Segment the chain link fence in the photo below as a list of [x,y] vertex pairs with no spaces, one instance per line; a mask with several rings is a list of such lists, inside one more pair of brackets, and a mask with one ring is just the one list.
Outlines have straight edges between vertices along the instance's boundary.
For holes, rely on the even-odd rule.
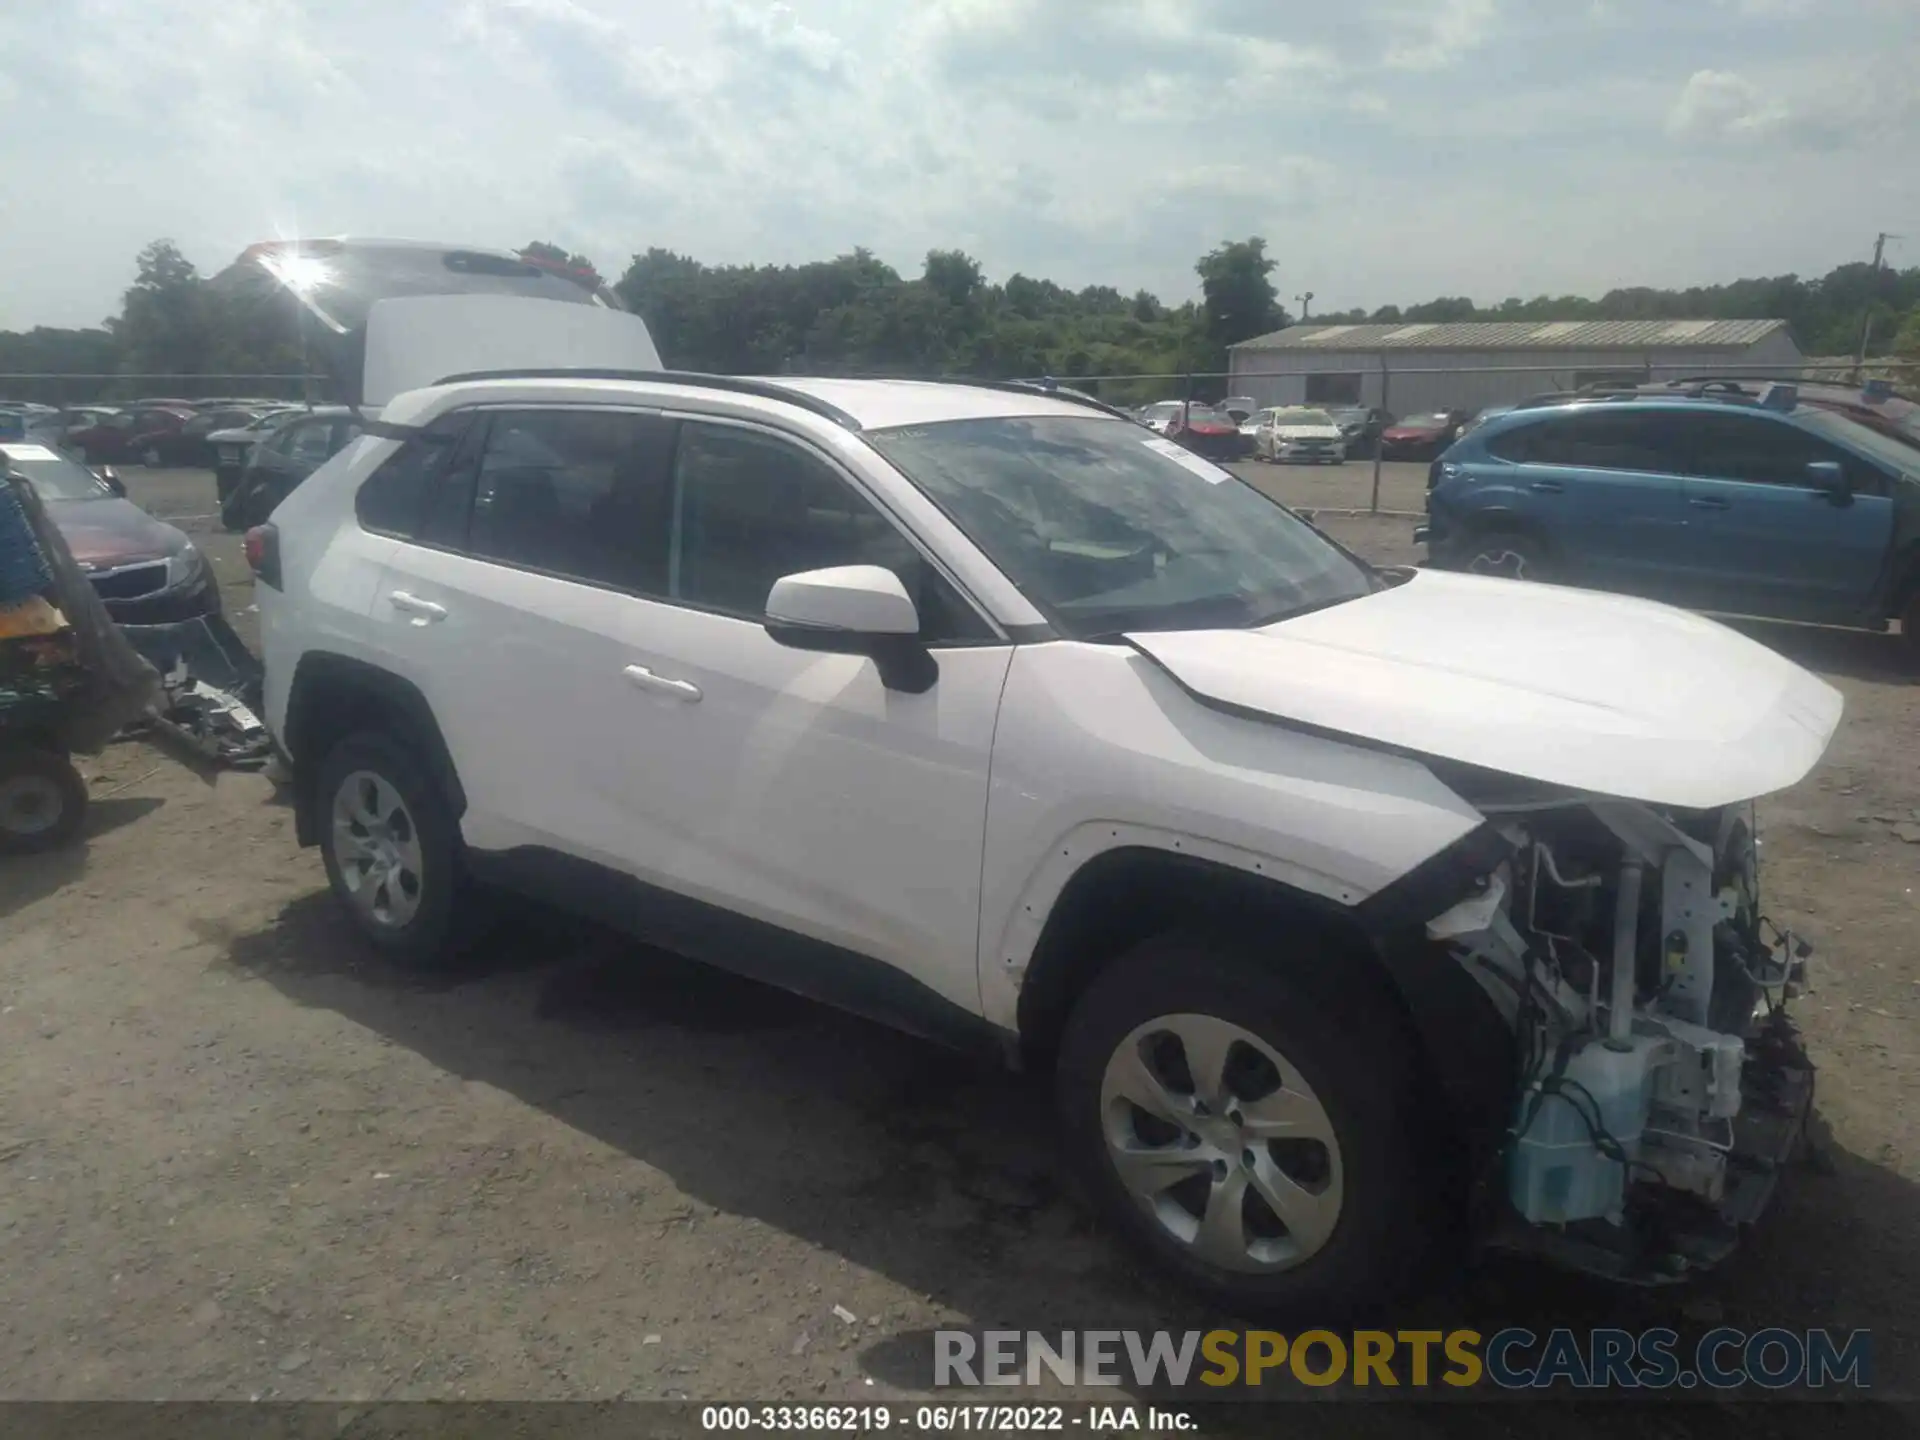
[[59,408],[90,405],[124,405],[140,401],[173,400],[197,401],[226,398],[325,403],[329,397],[326,378],[296,374],[56,373],[0,372],[0,407],[10,402],[49,405]]

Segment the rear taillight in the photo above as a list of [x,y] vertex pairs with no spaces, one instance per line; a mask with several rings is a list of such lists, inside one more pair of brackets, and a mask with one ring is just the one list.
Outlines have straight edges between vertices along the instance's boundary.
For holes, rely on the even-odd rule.
[[249,529],[244,536],[244,554],[250,568],[259,581],[277,590],[281,588],[281,562],[277,527],[270,522]]

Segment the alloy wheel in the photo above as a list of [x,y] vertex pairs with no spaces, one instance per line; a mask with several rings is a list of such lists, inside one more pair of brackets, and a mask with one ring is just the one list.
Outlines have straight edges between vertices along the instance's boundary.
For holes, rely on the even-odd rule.
[[1245,1027],[1212,1015],[1180,1014],[1161,1016],[1136,1028],[1115,1048],[1104,1070],[1100,1101],[1108,1158],[1125,1189],[1170,1238],[1210,1265],[1242,1274],[1291,1270],[1325,1247],[1341,1215],[1343,1193],[1341,1153],[1331,1119],[1310,1085],[1277,1050]]
[[23,841],[47,834],[59,825],[65,805],[65,800],[57,783],[50,777],[28,772],[0,779],[0,831]]
[[421,905],[424,861],[417,827],[396,787],[373,771],[359,770],[349,773],[336,789],[332,810],[332,833],[335,859],[349,902],[375,925],[389,929],[402,929],[414,919]]

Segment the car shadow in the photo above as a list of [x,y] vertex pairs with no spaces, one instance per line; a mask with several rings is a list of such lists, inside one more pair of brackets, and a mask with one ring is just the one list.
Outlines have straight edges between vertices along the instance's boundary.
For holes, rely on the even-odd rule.
[[[306,1006],[328,1009],[458,1076],[496,1087],[668,1175],[687,1197],[730,1215],[751,1217],[889,1278],[980,1327],[1058,1332],[1069,1329],[1204,1330],[1231,1323],[1136,1267],[1091,1221],[1060,1170],[1045,1077],[1010,1074],[783,992],[579,926],[557,932],[547,915],[521,916],[456,976],[405,976],[369,953],[321,892],[292,903],[265,929],[225,937],[225,961]],[[1876,1388],[1916,1374],[1911,1297],[1920,1287],[1920,1189],[1885,1167],[1827,1143],[1821,1163],[1798,1166],[1749,1244],[1724,1270],[1683,1288],[1627,1291],[1521,1259],[1488,1259],[1378,1320],[1383,1329],[1668,1326],[1694,1336],[1715,1325],[1873,1328]],[[931,1333],[912,1332],[879,1338],[860,1352],[868,1374],[909,1391],[930,1387]]]
[[89,865],[89,842],[135,821],[166,803],[159,797],[113,797],[90,801],[84,833],[76,843],[45,853],[0,857],[0,921],[5,919],[84,875]]
[[1900,635],[1740,618],[1723,622],[1801,665],[1818,672],[1891,685],[1920,685],[1920,661],[1914,660],[1904,638]]

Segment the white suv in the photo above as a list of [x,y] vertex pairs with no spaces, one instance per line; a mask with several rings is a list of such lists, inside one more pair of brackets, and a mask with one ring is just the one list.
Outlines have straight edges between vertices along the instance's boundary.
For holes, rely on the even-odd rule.
[[[1054,1070],[1065,1150],[1096,1208],[1146,1255],[1226,1307],[1330,1315],[1404,1284],[1434,1235],[1460,1231],[1629,1279],[1667,1278],[1718,1257],[1764,1199],[1805,1115],[1808,1069],[1779,1003],[1798,979],[1794,947],[1759,918],[1750,799],[1806,774],[1840,718],[1833,689],[1717,623],[1638,600],[1461,575],[1372,569],[1243,481],[1100,406],[1030,387],[873,380],[747,380],[662,372],[639,320],[603,306],[536,320],[525,296],[382,300],[354,327],[362,393],[383,415],[250,535],[265,641],[268,721],[292,768],[300,838],[321,847],[333,891],[369,942],[408,964],[456,959],[493,886],[556,900],[653,942],[930,1036]],[[512,316],[531,368],[443,379],[450,349]]]

